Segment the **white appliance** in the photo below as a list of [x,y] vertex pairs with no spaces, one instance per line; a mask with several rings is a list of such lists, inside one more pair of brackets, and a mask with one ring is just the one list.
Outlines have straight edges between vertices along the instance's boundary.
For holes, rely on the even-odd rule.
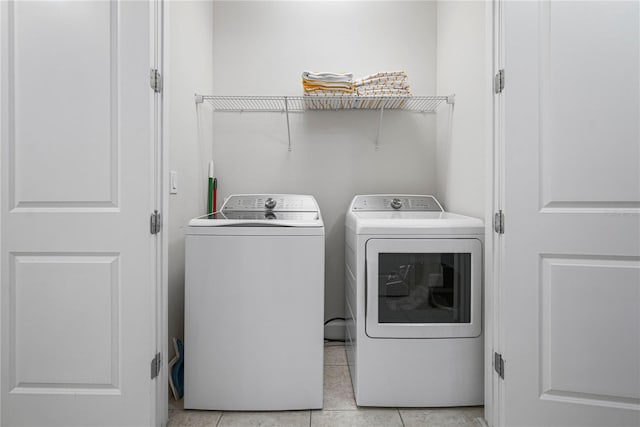
[[324,227],[319,208],[312,195],[231,195],[218,213],[190,220],[186,233],[185,334],[185,382],[184,407],[188,409],[233,410],[288,410],[321,408],[323,402],[324,243]]
[[484,227],[481,220],[445,212],[435,197],[420,195],[362,195],[353,199],[346,217],[345,275],[346,313],[346,349],[356,402],[361,406],[389,406],[412,407],[483,405],[483,373],[482,288],[482,254]]

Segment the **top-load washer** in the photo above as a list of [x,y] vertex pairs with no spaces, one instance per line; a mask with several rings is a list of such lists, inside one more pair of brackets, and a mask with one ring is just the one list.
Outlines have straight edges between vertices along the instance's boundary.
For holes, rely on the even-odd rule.
[[233,410],[287,410],[321,408],[323,403],[324,239],[324,227],[319,208],[314,198],[306,195],[258,195],[230,195],[218,213],[191,220],[186,231],[185,312],[185,384],[184,407],[188,409]]
[[484,226],[481,220],[446,212],[432,195],[364,195],[354,197],[346,216],[345,282],[346,304],[346,349],[356,402],[362,406],[458,406],[483,404],[482,262]]

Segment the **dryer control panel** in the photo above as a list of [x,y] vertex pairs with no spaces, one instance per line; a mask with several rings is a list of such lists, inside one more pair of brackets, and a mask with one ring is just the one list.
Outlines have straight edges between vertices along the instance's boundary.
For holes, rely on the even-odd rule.
[[427,195],[364,195],[356,197],[352,205],[352,211],[393,211],[398,210],[405,211],[438,212],[443,212],[443,208],[433,196]]

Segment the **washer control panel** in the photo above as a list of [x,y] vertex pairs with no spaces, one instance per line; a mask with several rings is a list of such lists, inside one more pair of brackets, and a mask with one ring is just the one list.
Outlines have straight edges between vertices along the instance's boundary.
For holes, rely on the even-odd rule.
[[352,205],[352,211],[419,211],[444,212],[438,201],[433,196],[425,195],[365,195],[356,197]]
[[257,195],[231,195],[225,202],[221,210],[224,212],[253,211],[294,212],[317,212],[319,209],[313,197],[306,195],[288,195],[275,194],[273,195],[263,194]]

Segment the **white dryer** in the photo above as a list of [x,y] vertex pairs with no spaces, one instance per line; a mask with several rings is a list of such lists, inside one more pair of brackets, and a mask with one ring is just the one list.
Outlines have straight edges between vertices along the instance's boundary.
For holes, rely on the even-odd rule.
[[312,195],[233,195],[226,200],[220,212],[191,220],[186,232],[185,299],[185,360],[184,407],[188,409],[233,410],[285,410],[322,408],[323,402],[324,234],[324,227],[319,208]]
[[356,402],[361,406],[387,406],[410,407],[482,405],[483,401],[482,265],[484,228],[481,220],[445,212],[435,197],[423,195],[362,195],[353,199],[346,217],[345,281],[346,349]]

